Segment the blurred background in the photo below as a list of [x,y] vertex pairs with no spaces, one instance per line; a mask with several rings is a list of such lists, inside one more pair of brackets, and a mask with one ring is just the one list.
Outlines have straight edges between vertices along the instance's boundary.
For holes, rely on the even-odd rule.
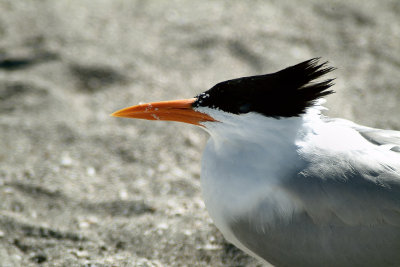
[[262,266],[257,262],[226,243],[209,218],[202,201],[199,181],[201,153],[207,139],[207,134],[197,127],[177,123],[138,121],[109,117],[114,110],[142,102],[192,97],[221,81],[242,76],[272,72],[314,57],[321,57],[337,69],[330,77],[336,77],[335,95],[328,97],[329,116],[339,116],[370,126],[400,130],[400,2],[396,0],[276,1],[115,0],[35,0],[30,1],[0,0],[0,266]]

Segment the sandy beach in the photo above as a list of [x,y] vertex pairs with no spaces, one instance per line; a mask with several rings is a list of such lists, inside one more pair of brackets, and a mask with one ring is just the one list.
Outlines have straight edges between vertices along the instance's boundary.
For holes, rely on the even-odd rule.
[[154,122],[114,118],[108,115],[118,109],[144,102],[194,97],[221,81],[238,77],[272,72],[314,57],[319,57],[338,69],[328,77],[335,78],[334,95],[328,98],[326,115],[345,118],[373,127],[400,130],[400,1],[378,1],[335,0],[328,3],[316,0],[295,1],[194,1],[56,0],[30,1],[0,0],[0,266],[263,266],[258,262],[227,243],[213,224],[202,201],[200,183],[201,152],[209,136],[198,127],[172,122]]

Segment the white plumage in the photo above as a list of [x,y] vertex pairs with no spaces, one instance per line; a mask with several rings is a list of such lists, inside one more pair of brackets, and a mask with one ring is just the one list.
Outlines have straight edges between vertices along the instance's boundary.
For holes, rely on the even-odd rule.
[[[201,179],[204,199],[208,210],[216,225],[228,240],[248,253],[278,266],[400,266],[400,153],[390,150],[399,145],[400,132],[379,130],[361,126],[345,120],[337,120],[320,117],[318,105],[300,117],[275,119],[252,113],[237,115],[206,108],[199,108],[200,112],[208,114],[222,123],[205,122],[205,126],[211,137],[207,144],[203,155]],[[361,133],[375,133],[375,140],[367,140]],[[380,145],[377,136],[386,137],[386,143]],[[390,136],[393,143],[388,142]]]

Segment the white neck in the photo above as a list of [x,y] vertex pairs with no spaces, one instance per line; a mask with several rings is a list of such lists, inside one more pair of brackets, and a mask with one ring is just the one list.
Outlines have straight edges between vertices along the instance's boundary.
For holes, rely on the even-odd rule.
[[[238,115],[202,108],[201,112],[207,113],[220,122],[209,122],[204,124],[211,137],[207,144],[203,155],[202,172],[202,177],[203,194],[210,213],[220,213],[221,211],[211,211],[213,203],[218,203],[219,208],[224,209],[235,208],[231,211],[224,210],[229,213],[234,212],[241,212],[248,209],[250,202],[257,201],[255,197],[259,194],[264,196],[268,190],[273,190],[275,184],[281,183],[284,175],[304,166],[298,155],[296,142],[307,134],[309,130],[303,127],[305,116],[297,117],[276,119],[253,113]],[[228,206],[222,205],[225,200]],[[235,205],[231,204],[236,201]]]
[[[276,216],[276,207],[283,216],[289,218],[284,214],[290,214],[295,210],[301,208],[287,197],[287,192],[282,191],[280,185],[284,179],[304,167],[304,162],[298,155],[298,145],[313,130],[308,126],[320,122],[320,109],[314,109],[299,117],[274,119],[255,113],[237,115],[211,109],[201,108],[200,112],[206,113],[220,122],[207,122],[203,124],[211,136],[203,154],[201,180],[204,200],[207,208],[216,225],[229,240],[230,233],[226,223],[228,217],[232,218],[249,212],[249,207],[255,207],[260,202],[260,198],[267,198],[274,208],[268,209],[260,220],[264,221],[273,221]],[[311,121],[315,123],[307,123]]]
[[304,122],[304,116],[278,119],[267,117],[260,114],[251,112],[246,114],[238,115],[206,108],[202,108],[200,111],[208,114],[220,122],[207,122],[203,124],[211,137],[209,144],[213,146],[213,152],[218,156],[233,157],[240,152],[242,157],[246,157],[250,160],[252,157],[263,154],[264,158],[254,159],[252,160],[280,160],[288,156],[296,150],[296,141],[303,132],[307,129],[302,129]]

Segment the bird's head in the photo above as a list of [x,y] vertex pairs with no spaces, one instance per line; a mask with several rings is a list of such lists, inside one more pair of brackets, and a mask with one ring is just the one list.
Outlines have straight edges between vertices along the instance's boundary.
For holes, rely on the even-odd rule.
[[332,79],[319,82],[312,82],[316,79],[333,70],[333,68],[326,66],[327,62],[321,63],[315,58],[287,68],[275,73],[234,79],[219,83],[207,91],[189,99],[166,101],[142,104],[122,109],[112,114],[112,116],[152,120],[176,121],[188,123],[208,128],[213,125],[228,123],[236,118],[245,118],[251,114],[255,114],[278,120],[284,118],[298,117],[315,104],[319,98],[333,93],[329,88],[332,84]]

